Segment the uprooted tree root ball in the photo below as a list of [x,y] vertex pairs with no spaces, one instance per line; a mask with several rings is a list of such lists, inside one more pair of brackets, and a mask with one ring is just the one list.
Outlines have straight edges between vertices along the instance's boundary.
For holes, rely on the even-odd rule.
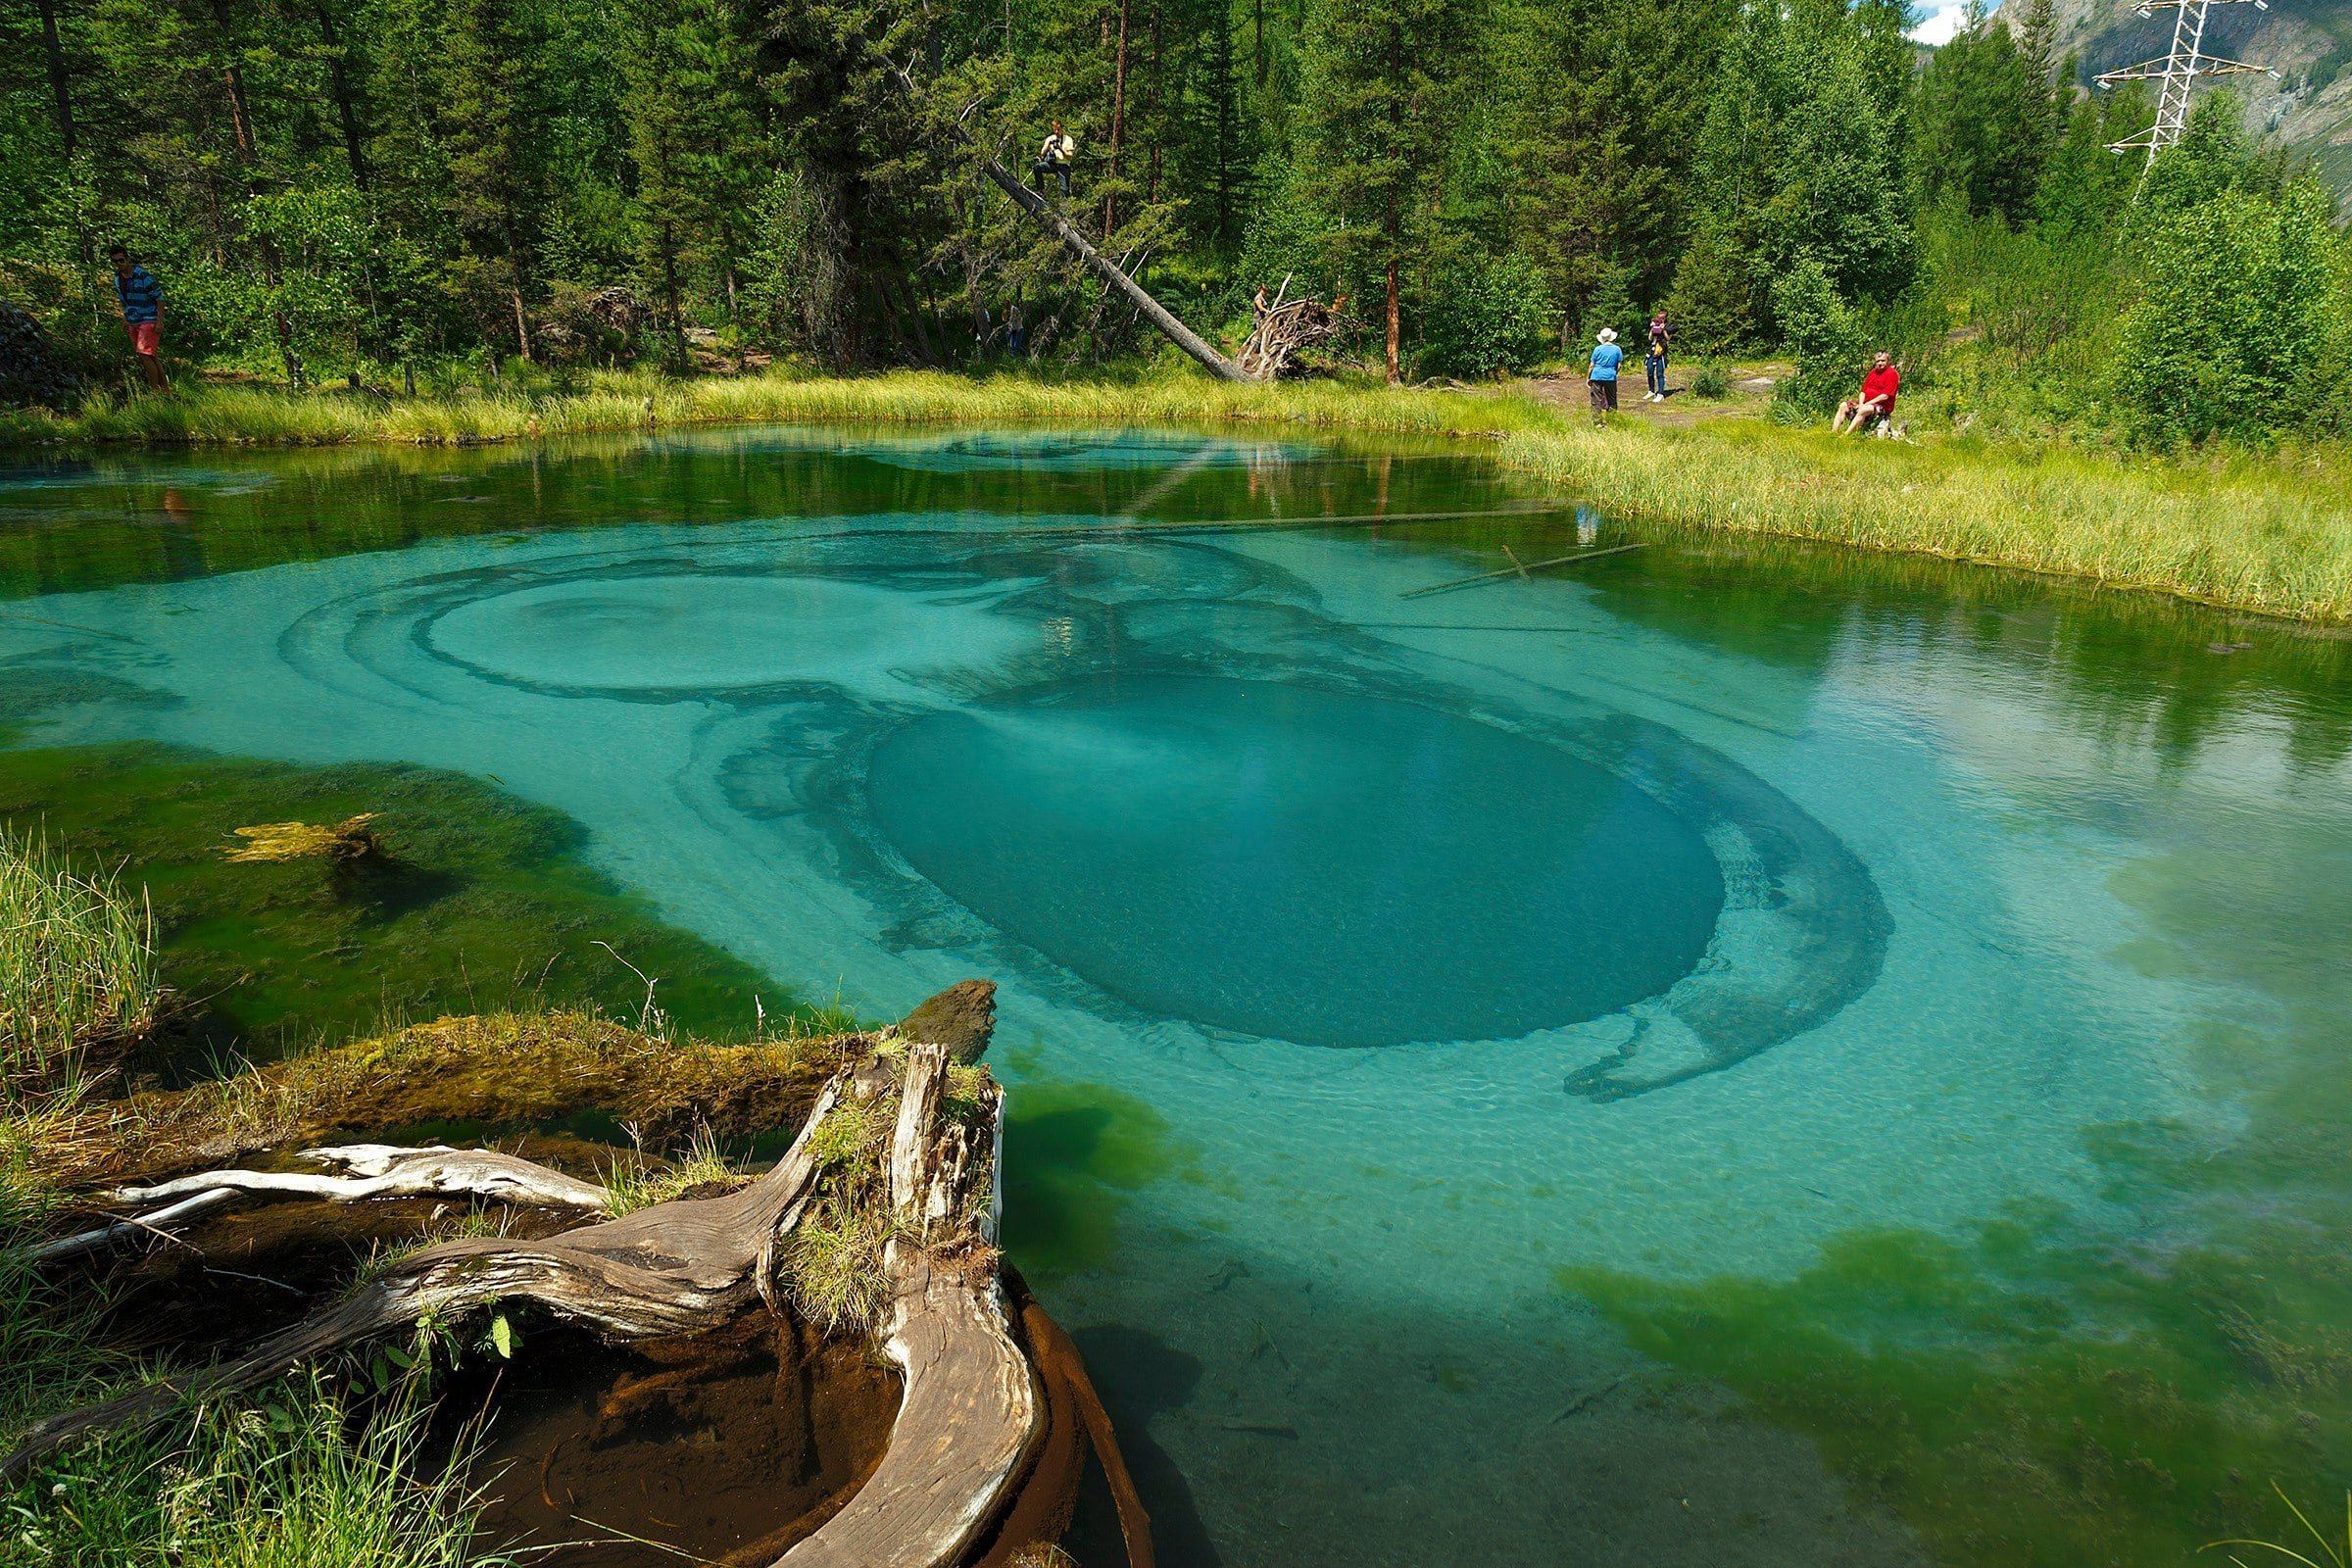
[[590,1017],[454,1019],[177,1095],[144,1095],[84,1118],[73,1142],[81,1185],[223,1148],[283,1151],[282,1135],[457,1106],[510,1120],[595,1103],[678,1125],[730,1117],[749,1133],[799,1123],[790,1150],[756,1180],[731,1173],[704,1131],[684,1165],[710,1174],[673,1197],[602,1186],[495,1150],[359,1144],[306,1152],[318,1170],[220,1169],[107,1191],[106,1203],[142,1212],[40,1247],[43,1257],[91,1256],[229,1206],[297,1199],[346,1205],[434,1197],[508,1208],[522,1220],[507,1234],[465,1234],[395,1252],[290,1325],[217,1361],[35,1423],[0,1471],[15,1478],[97,1434],[153,1424],[188,1400],[227,1397],[383,1337],[475,1321],[508,1353],[513,1311],[531,1306],[616,1343],[666,1342],[727,1330],[760,1308],[800,1318],[845,1342],[873,1344],[904,1377],[904,1394],[880,1463],[775,1561],[796,1566],[1004,1564],[1067,1528],[1084,1443],[1103,1457],[1138,1562],[1151,1563],[1148,1529],[1076,1353],[1015,1282],[1008,1301],[996,1249],[1003,1093],[977,1059],[993,1019],[993,988],[970,984],[901,1025],[870,1033],[739,1047],[672,1046]]

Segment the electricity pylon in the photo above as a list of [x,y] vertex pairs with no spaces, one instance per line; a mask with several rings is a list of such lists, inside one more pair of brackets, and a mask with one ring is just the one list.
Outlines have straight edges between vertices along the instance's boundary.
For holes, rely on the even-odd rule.
[[2139,0],[2135,13],[2145,21],[2164,8],[2176,11],[2176,26],[2170,55],[2099,74],[2095,79],[2098,86],[2107,90],[2124,81],[2161,80],[2156,119],[2149,128],[2109,147],[2118,154],[2144,147],[2150,164],[2161,151],[2180,141],[2187,122],[2192,88],[2199,77],[2261,73],[2278,79],[2278,72],[2265,67],[2209,55],[2201,51],[2209,8],[2215,4],[2252,3],[2261,11],[2269,10],[2268,0]]

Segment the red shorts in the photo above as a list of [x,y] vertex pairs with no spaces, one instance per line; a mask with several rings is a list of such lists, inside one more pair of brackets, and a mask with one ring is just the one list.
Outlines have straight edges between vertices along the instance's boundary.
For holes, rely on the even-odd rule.
[[126,330],[135,353],[144,356],[154,357],[160,354],[160,321],[146,321],[142,322],[125,322]]

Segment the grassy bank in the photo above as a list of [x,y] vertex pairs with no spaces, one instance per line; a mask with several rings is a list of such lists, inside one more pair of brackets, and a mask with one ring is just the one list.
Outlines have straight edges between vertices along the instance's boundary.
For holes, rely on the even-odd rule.
[[73,416],[0,416],[0,442],[279,443],[494,441],[669,425],[746,421],[1238,423],[1317,430],[1359,429],[1492,442],[1502,463],[1626,514],[2058,573],[2319,623],[2352,621],[2352,492],[2331,453],[2130,459],[2055,445],[1931,437],[1915,444],[1844,440],[1742,418],[1669,429],[1627,418],[1599,432],[1533,398],[1506,391],[1415,391],[1352,385],[1233,386],[1187,374],[1076,380],[903,372],[866,377],[760,376],[679,382],[635,372],[593,375],[568,392],[394,400],[341,392],[306,396],[237,387],[90,407]]

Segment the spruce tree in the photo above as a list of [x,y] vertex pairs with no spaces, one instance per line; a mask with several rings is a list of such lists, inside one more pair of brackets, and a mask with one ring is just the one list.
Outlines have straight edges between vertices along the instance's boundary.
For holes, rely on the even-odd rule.
[[1308,64],[1302,105],[1303,160],[1326,206],[1329,245],[1344,272],[1373,283],[1379,293],[1386,374],[1393,383],[1401,377],[1401,306],[1407,275],[1427,239],[1426,213],[1443,177],[1453,126],[1455,73],[1470,17],[1470,0],[1318,0],[1307,33]]
[[530,247],[545,200],[547,122],[541,99],[545,74],[540,32],[527,11],[510,0],[448,0],[440,65],[438,116],[447,156],[451,211],[481,265],[500,270],[520,357],[529,362],[533,355],[527,300],[534,287]]
[[1930,200],[1950,195],[1975,216],[1998,215],[2014,223],[2030,218],[2047,150],[2048,92],[2045,73],[2037,72],[2016,46],[2004,22],[1986,24],[1982,0],[1972,0],[1962,30],[1936,53],[1920,76],[1913,158]]

